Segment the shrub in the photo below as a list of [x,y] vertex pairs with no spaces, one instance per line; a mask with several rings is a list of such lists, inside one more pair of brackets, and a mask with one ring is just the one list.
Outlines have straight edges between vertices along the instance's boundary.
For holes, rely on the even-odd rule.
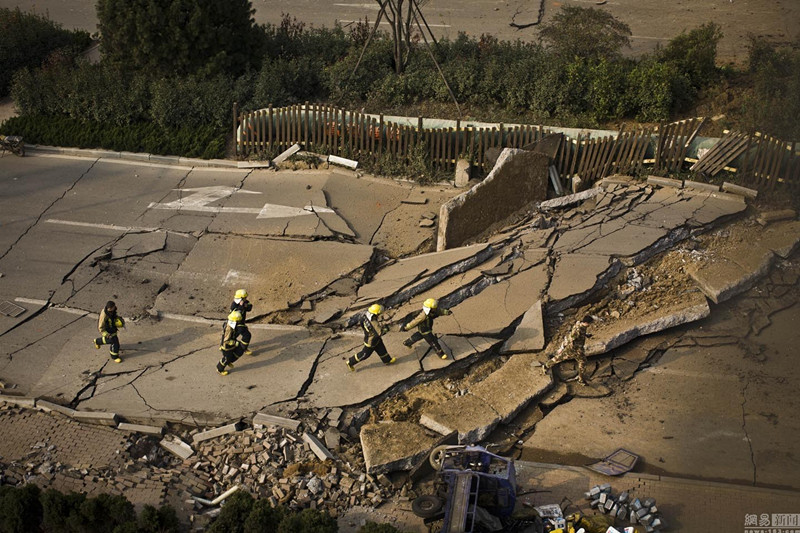
[[574,6],[563,6],[550,22],[542,25],[540,32],[540,37],[553,52],[569,60],[575,57],[589,58],[598,57],[610,57],[618,55],[623,46],[629,46],[629,38],[631,31],[628,25],[617,19],[607,11],[591,8],[585,8]]
[[286,511],[284,507],[272,507],[267,500],[258,500],[254,502],[251,510],[244,523],[243,533],[274,533],[278,528],[281,522],[286,517]]
[[229,497],[222,506],[220,514],[207,530],[211,533],[244,533],[244,525],[254,505],[254,499],[247,491],[238,491]]
[[36,68],[54,51],[61,50],[66,54],[73,55],[87,47],[90,42],[89,34],[84,31],[65,31],[62,26],[41,15],[22,12],[18,7],[14,9],[0,8],[0,97],[8,95],[14,73],[23,67]]
[[717,44],[723,36],[720,26],[710,21],[697,28],[673,38],[659,54],[659,59],[664,62],[670,63],[676,66],[679,73],[687,78],[692,88],[697,90],[718,80],[719,74],[716,64]]
[[326,513],[313,509],[305,509],[296,514],[288,516],[282,520],[277,530],[277,533],[337,533],[338,527],[336,520]]
[[[136,522],[135,522],[136,527],[134,531],[137,533],[176,533],[181,531],[181,526],[174,508],[170,506],[163,506],[157,509],[150,505],[145,505]],[[123,533],[116,528],[113,533]],[[131,522],[131,526],[135,523]]]
[[39,500],[41,492],[36,485],[26,485],[19,489],[8,486],[0,486],[0,533],[27,533],[38,530],[42,519],[42,506]]
[[651,57],[642,61],[630,71],[628,78],[629,93],[631,100],[631,105],[637,119],[646,122],[654,122],[667,120],[674,105],[676,86],[680,87],[680,75],[674,65],[659,62]]
[[224,157],[225,133],[214,126],[191,127],[175,129],[163,129],[153,123],[136,123],[123,126],[116,126],[105,123],[85,122],[67,117],[35,116],[26,115],[11,118],[0,125],[0,133],[22,135],[28,143],[85,148],[101,148],[119,151],[144,152],[161,155],[177,155],[207,159]]

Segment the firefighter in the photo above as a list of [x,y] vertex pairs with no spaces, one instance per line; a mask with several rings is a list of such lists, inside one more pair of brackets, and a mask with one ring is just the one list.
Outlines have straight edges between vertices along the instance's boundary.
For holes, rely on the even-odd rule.
[[411,321],[401,326],[401,331],[409,331],[417,326],[417,331],[409,338],[402,343],[410,350],[417,341],[424,339],[433,348],[438,356],[442,359],[447,359],[447,355],[442,348],[433,332],[433,324],[435,319],[440,316],[452,315],[452,313],[449,309],[438,306],[438,300],[429,298],[424,301],[421,312]]
[[548,369],[563,361],[569,360],[573,359],[577,361],[578,371],[578,382],[582,385],[586,385],[585,373],[586,359],[584,346],[586,338],[592,336],[586,333],[587,328],[593,321],[592,316],[587,315],[576,322],[567,336],[562,343],[555,356],[542,365],[542,371],[545,375]]
[[219,350],[222,351],[222,356],[216,367],[218,373],[225,377],[229,372],[227,368],[233,369],[233,363],[237,361],[244,353],[244,348],[238,337],[241,333],[240,324],[242,320],[242,313],[239,311],[232,311],[228,316],[227,320],[223,326],[223,331]]
[[382,339],[381,336],[387,332],[388,328],[382,324],[379,317],[382,313],[384,309],[382,305],[378,304],[373,304],[368,308],[368,312],[361,318],[361,326],[364,332],[364,345],[360,351],[345,362],[349,370],[355,371],[355,365],[360,362],[368,358],[373,352],[377,352],[383,363],[387,365],[395,363],[396,359],[389,355]]
[[117,314],[117,308],[114,301],[108,301],[103,309],[100,313],[98,324],[98,328],[101,336],[93,340],[96,349],[99,349],[101,345],[108,344],[110,345],[109,353],[112,360],[116,363],[121,363],[120,350],[120,345],[118,335],[118,330],[125,327],[124,319]]
[[246,324],[246,316],[247,312],[252,310],[252,304],[247,300],[248,292],[244,289],[238,289],[235,293],[234,299],[230,306],[230,312],[237,311],[241,313],[241,320],[238,326],[241,346],[244,348],[244,354],[252,355],[252,351],[248,349],[251,338],[251,334]]

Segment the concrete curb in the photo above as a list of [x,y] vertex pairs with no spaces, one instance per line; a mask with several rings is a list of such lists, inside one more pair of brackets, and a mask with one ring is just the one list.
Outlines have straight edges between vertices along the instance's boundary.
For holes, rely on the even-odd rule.
[[176,156],[165,156],[146,153],[138,153],[122,151],[118,152],[105,150],[87,149],[41,145],[31,145],[25,144],[26,150],[34,154],[38,152],[56,155],[64,155],[104,159],[119,159],[132,161],[184,166],[207,167],[238,168],[238,161],[215,159],[208,160],[196,158],[188,158]]

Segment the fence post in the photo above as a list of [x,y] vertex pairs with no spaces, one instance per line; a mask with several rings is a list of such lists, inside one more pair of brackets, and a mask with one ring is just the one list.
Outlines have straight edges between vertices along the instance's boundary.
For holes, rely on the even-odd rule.
[[234,158],[238,154],[239,148],[237,136],[238,122],[238,103],[234,101],[232,110],[233,120],[233,140],[235,149]]

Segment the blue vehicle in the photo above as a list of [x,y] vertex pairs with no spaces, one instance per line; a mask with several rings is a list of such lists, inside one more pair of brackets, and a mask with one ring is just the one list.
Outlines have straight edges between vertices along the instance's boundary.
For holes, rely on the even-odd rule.
[[512,460],[494,454],[479,446],[440,446],[433,450],[430,457],[431,464],[437,470],[436,495],[421,496],[412,502],[412,510],[426,521],[443,520],[441,533],[467,533],[489,531],[506,531],[506,519],[510,519],[516,503],[516,484],[514,464]]

